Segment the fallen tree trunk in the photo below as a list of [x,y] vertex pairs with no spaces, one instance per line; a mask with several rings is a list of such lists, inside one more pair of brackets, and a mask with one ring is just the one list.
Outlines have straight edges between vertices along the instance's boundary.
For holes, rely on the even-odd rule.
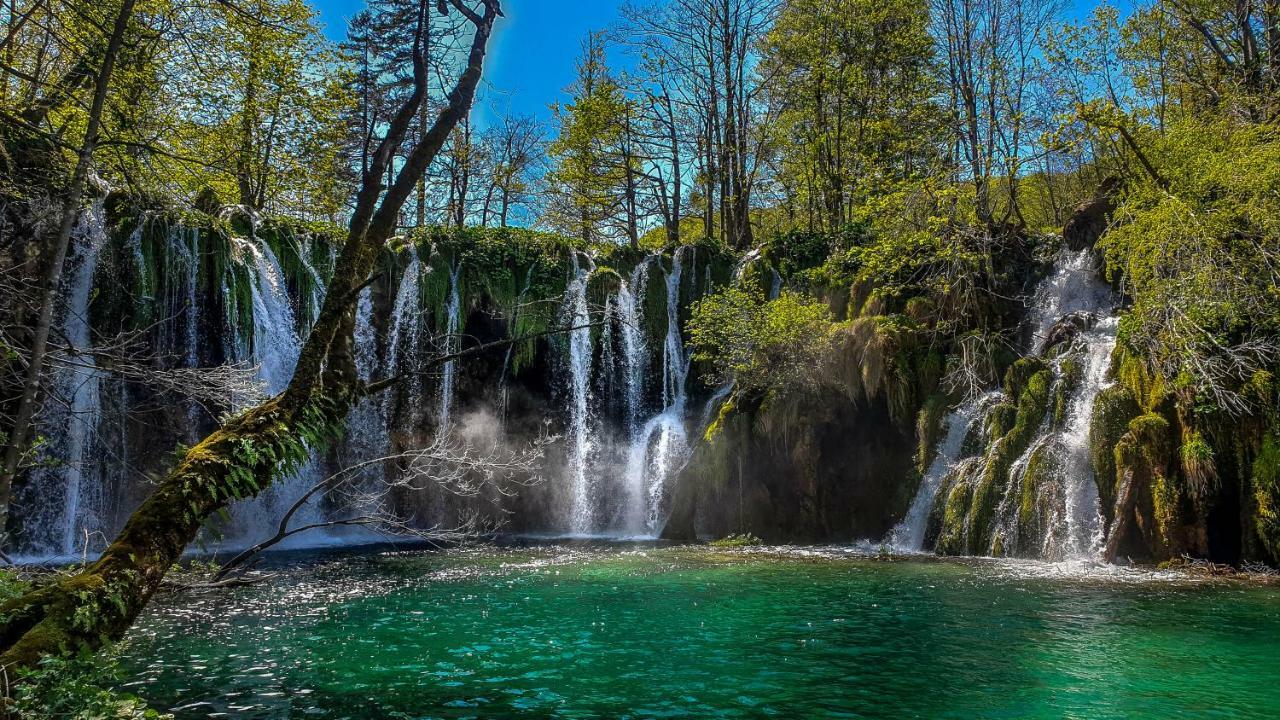
[[159,587],[165,575],[209,517],[235,500],[254,496],[340,434],[348,411],[367,391],[355,372],[352,353],[355,299],[359,288],[372,273],[377,252],[389,238],[406,195],[393,190],[414,184],[459,121],[471,109],[493,23],[501,13],[499,0],[482,0],[483,15],[472,10],[461,0],[448,1],[476,27],[465,67],[429,131],[409,151],[410,161],[396,175],[392,191],[379,201],[385,175],[394,170],[391,163],[423,101],[427,84],[423,31],[430,0],[419,0],[413,54],[414,90],[393,119],[363,180],[347,236],[318,318],[299,358],[292,382],[284,392],[231,419],[190,450],[132,516],[122,531],[96,562],[76,574],[0,605],[0,663],[9,685],[24,670],[33,669],[43,656],[68,656],[95,649],[123,634]]

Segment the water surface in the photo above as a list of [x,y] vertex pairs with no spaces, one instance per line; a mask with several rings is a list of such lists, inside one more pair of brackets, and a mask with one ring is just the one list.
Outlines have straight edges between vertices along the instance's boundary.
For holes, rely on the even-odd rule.
[[158,598],[123,644],[126,688],[182,718],[460,718],[717,717],[986,718],[1273,717],[1280,704],[1280,587],[1229,581],[1204,582],[1169,574],[1119,572],[1077,573],[1038,563],[880,559],[834,549],[720,551],[704,548],[550,546],[296,558],[271,581],[252,587]]

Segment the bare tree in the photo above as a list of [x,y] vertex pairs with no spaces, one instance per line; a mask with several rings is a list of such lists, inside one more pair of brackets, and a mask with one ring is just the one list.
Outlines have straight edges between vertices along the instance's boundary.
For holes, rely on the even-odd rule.
[[[314,530],[344,526],[364,526],[387,536],[437,543],[458,543],[491,534],[499,529],[501,520],[470,513],[450,527],[423,524],[394,510],[392,496],[399,491],[421,492],[434,489],[469,499],[489,494],[504,498],[544,480],[539,474],[546,447],[557,438],[542,435],[524,448],[510,449],[495,443],[479,444],[451,433],[438,434],[428,446],[377,457],[347,467],[310,487],[284,514],[274,535],[242,551],[221,566],[211,579],[218,583],[234,573],[245,573],[262,553],[291,537]],[[293,523],[300,510],[322,496],[347,511],[335,519],[303,524]],[[372,479],[365,476],[371,468],[377,475]],[[390,474],[376,472],[394,466]]]
[[482,140],[487,149],[486,153],[490,159],[490,171],[480,215],[480,225],[486,226],[496,219],[496,225],[508,227],[513,209],[525,207],[533,197],[533,187],[545,153],[545,128],[533,116],[504,114],[498,123],[484,133]]

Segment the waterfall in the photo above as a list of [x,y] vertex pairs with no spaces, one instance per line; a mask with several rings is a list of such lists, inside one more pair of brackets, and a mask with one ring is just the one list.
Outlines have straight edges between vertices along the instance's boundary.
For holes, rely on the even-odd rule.
[[592,420],[590,382],[593,359],[589,309],[587,299],[587,287],[593,264],[590,258],[584,256],[585,264],[580,264],[578,253],[573,253],[573,275],[566,290],[561,316],[562,323],[567,327],[576,328],[569,332],[569,389],[570,393],[568,444],[569,460],[568,475],[572,496],[569,521],[570,531],[576,534],[585,534],[594,530],[593,479],[587,468],[596,445],[590,425]]
[[1054,273],[1043,282],[1037,294],[1032,319],[1035,336],[1041,343],[1056,321],[1070,313],[1087,313],[1095,324],[1078,335],[1074,343],[1082,361],[1081,378],[1070,399],[1065,420],[1061,428],[1051,431],[1051,437],[1039,437],[1031,446],[1053,443],[1063,495],[1059,529],[1046,536],[1046,555],[1071,560],[1095,560],[1100,558],[1104,537],[1098,491],[1088,451],[1088,430],[1095,398],[1107,384],[1105,380],[1116,338],[1118,319],[1104,316],[1110,308],[1113,298],[1110,286],[1102,281],[1091,249],[1075,252],[1064,252]]
[[45,421],[50,437],[48,453],[62,468],[47,468],[33,473],[34,499],[41,505],[29,520],[31,546],[41,552],[50,554],[73,555],[81,548],[82,532],[94,533],[102,529],[103,519],[100,515],[104,499],[91,471],[101,406],[101,373],[92,354],[82,352],[93,348],[89,308],[99,256],[107,240],[104,201],[99,199],[79,218],[72,237],[73,267],[65,292],[61,329],[71,348],[70,354],[57,353],[53,383],[54,393],[63,401],[46,412]]
[[898,550],[908,552],[918,552],[922,550],[929,516],[937,500],[937,494],[943,480],[960,460],[965,440],[977,421],[983,417],[984,411],[1002,397],[1001,393],[993,392],[965,401],[949,415],[946,421],[947,432],[937,449],[936,454],[927,471],[921,480],[906,516],[891,530],[884,543]]
[[199,246],[200,236],[198,228],[190,228],[187,233],[187,241],[185,245],[180,242],[173,243],[178,247],[185,249],[186,273],[185,297],[186,305],[184,314],[185,318],[186,366],[194,368],[200,365],[198,346],[199,342],[198,323],[198,296]]
[[300,342],[295,329],[295,315],[288,297],[280,265],[274,254],[266,245],[250,241],[239,241],[239,246],[251,259],[254,278],[251,287],[253,326],[252,358],[259,368],[259,376],[270,395],[280,392],[289,384],[300,350]]
[[[388,340],[386,370],[388,377],[411,372],[408,387],[409,402],[413,405],[419,394],[421,382],[416,363],[421,331],[421,314],[419,302],[421,267],[416,251],[410,250],[410,263],[405,268],[398,288]],[[394,393],[388,391],[384,403],[384,414],[391,416],[391,405]],[[402,345],[407,352],[402,353]]]
[[[459,277],[462,263],[456,262],[450,274],[450,294],[446,311],[447,315],[443,352],[447,354],[457,353],[460,343],[458,335],[460,323],[460,300]],[[440,406],[438,422],[438,433],[448,433],[451,419],[451,412],[454,401],[456,378],[456,360],[449,360],[444,363],[440,395]]]
[[1112,301],[1112,292],[1110,286],[1099,279],[1099,270],[1094,261],[1092,250],[1087,248],[1077,252],[1064,252],[1056,264],[1054,272],[1040,284],[1034,297],[1030,319],[1034,340],[1038,343],[1043,341],[1054,324],[1066,315],[1078,312],[1096,313],[1108,310]]
[[1105,539],[1097,485],[1089,455],[1088,436],[1094,403],[1099,393],[1109,385],[1106,376],[1116,341],[1118,319],[1113,317],[1102,318],[1092,329],[1082,333],[1084,366],[1079,387],[1071,399],[1062,434],[1063,456],[1062,463],[1067,483],[1065,497],[1067,542],[1064,555],[1068,559],[1099,559]]
[[[253,277],[250,287],[253,322],[252,358],[258,367],[258,375],[270,395],[284,391],[290,380],[302,346],[296,330],[294,309],[289,297],[280,264],[268,245],[252,239],[236,241],[243,257],[249,261]],[[320,480],[312,459],[288,477],[280,478],[258,497],[237,503],[232,509],[233,526],[227,535],[231,544],[247,545],[265,535],[273,533],[280,519],[292,504]],[[313,502],[295,517],[297,523],[312,523],[324,520],[321,511]]]
[[621,331],[624,366],[624,397],[629,431],[635,433],[642,409],[645,386],[645,375],[649,360],[647,343],[643,331],[643,304],[650,266],[654,256],[649,256],[632,271],[629,281],[622,281],[618,294],[616,306],[617,318]]
[[1088,433],[1095,397],[1107,386],[1106,376],[1116,340],[1119,319],[1106,316],[1113,299],[1111,288],[1101,280],[1090,249],[1062,253],[1054,273],[1038,287],[1030,320],[1036,341],[1041,346],[1056,322],[1070,314],[1086,316],[1090,325],[1078,333],[1069,349],[1055,360],[1056,373],[1061,379],[1064,358],[1071,357],[1080,360],[1080,380],[1071,393],[1063,423],[1055,427],[1048,416],[1042,422],[1039,434],[1010,468],[1008,483],[993,535],[993,549],[997,540],[1007,549],[1017,543],[1017,524],[1012,518],[1014,485],[1020,485],[1035,452],[1052,452],[1052,474],[1062,498],[1052,503],[1050,527],[1046,529],[1042,557],[1072,561],[1098,561],[1105,540],[1098,490],[1088,450]]
[[668,325],[664,348],[663,371],[664,403],[668,408],[678,402],[683,406],[686,380],[689,368],[689,359],[686,353],[680,329],[679,316],[682,273],[682,256],[689,246],[681,246],[673,255],[672,268],[666,277],[667,298],[666,303]]
[[626,517],[626,529],[629,533],[644,536],[654,536],[660,533],[665,522],[664,510],[669,481],[688,456],[689,450],[685,420],[687,378],[690,364],[689,356],[685,349],[679,321],[683,256],[688,246],[677,249],[673,257],[671,270],[666,276],[667,330],[664,344],[663,367],[663,409],[634,433],[627,457],[624,479],[628,501]]
[[[354,453],[354,457],[343,458],[349,462],[359,462],[380,456],[388,449],[389,441],[383,404],[374,398],[364,397],[353,409],[348,421],[348,431],[344,441],[348,449]],[[377,369],[377,337],[374,331],[371,289],[367,287],[361,291],[357,301],[357,313],[355,329],[355,360],[360,377],[366,381],[374,379]]]

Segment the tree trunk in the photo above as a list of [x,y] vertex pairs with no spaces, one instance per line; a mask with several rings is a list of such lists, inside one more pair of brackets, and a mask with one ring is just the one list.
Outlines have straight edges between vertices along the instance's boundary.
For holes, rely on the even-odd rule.
[[421,45],[423,17],[429,10],[427,0],[420,0],[414,56],[414,91],[392,121],[362,182],[345,243],[316,322],[300,354],[292,382],[284,392],[235,417],[190,450],[135,512],[119,536],[92,565],[81,572],[0,605],[0,664],[12,678],[18,670],[33,668],[42,657],[92,651],[123,634],[159,586],[163,576],[197,534],[205,519],[234,500],[254,496],[285,472],[305,461],[312,447],[324,446],[339,434],[348,411],[365,393],[352,359],[355,299],[360,286],[373,270],[377,251],[393,233],[399,213],[415,184],[471,104],[481,74],[487,42],[500,8],[498,0],[485,0],[483,17],[466,7],[461,0],[451,0],[453,6],[476,26],[467,64],[431,128],[409,154],[382,201],[378,202],[384,176],[391,170],[391,161],[426,91],[426,71]]
[[110,80],[135,6],[135,0],[124,0],[117,15],[102,63],[97,75],[85,133],[71,180],[63,200],[57,235],[51,238],[43,253],[40,306],[31,344],[27,370],[0,472],[0,533],[5,529],[11,496],[12,483],[24,455],[29,447],[29,438],[42,383],[54,310],[71,235],[80,211],[80,205],[97,141]]

